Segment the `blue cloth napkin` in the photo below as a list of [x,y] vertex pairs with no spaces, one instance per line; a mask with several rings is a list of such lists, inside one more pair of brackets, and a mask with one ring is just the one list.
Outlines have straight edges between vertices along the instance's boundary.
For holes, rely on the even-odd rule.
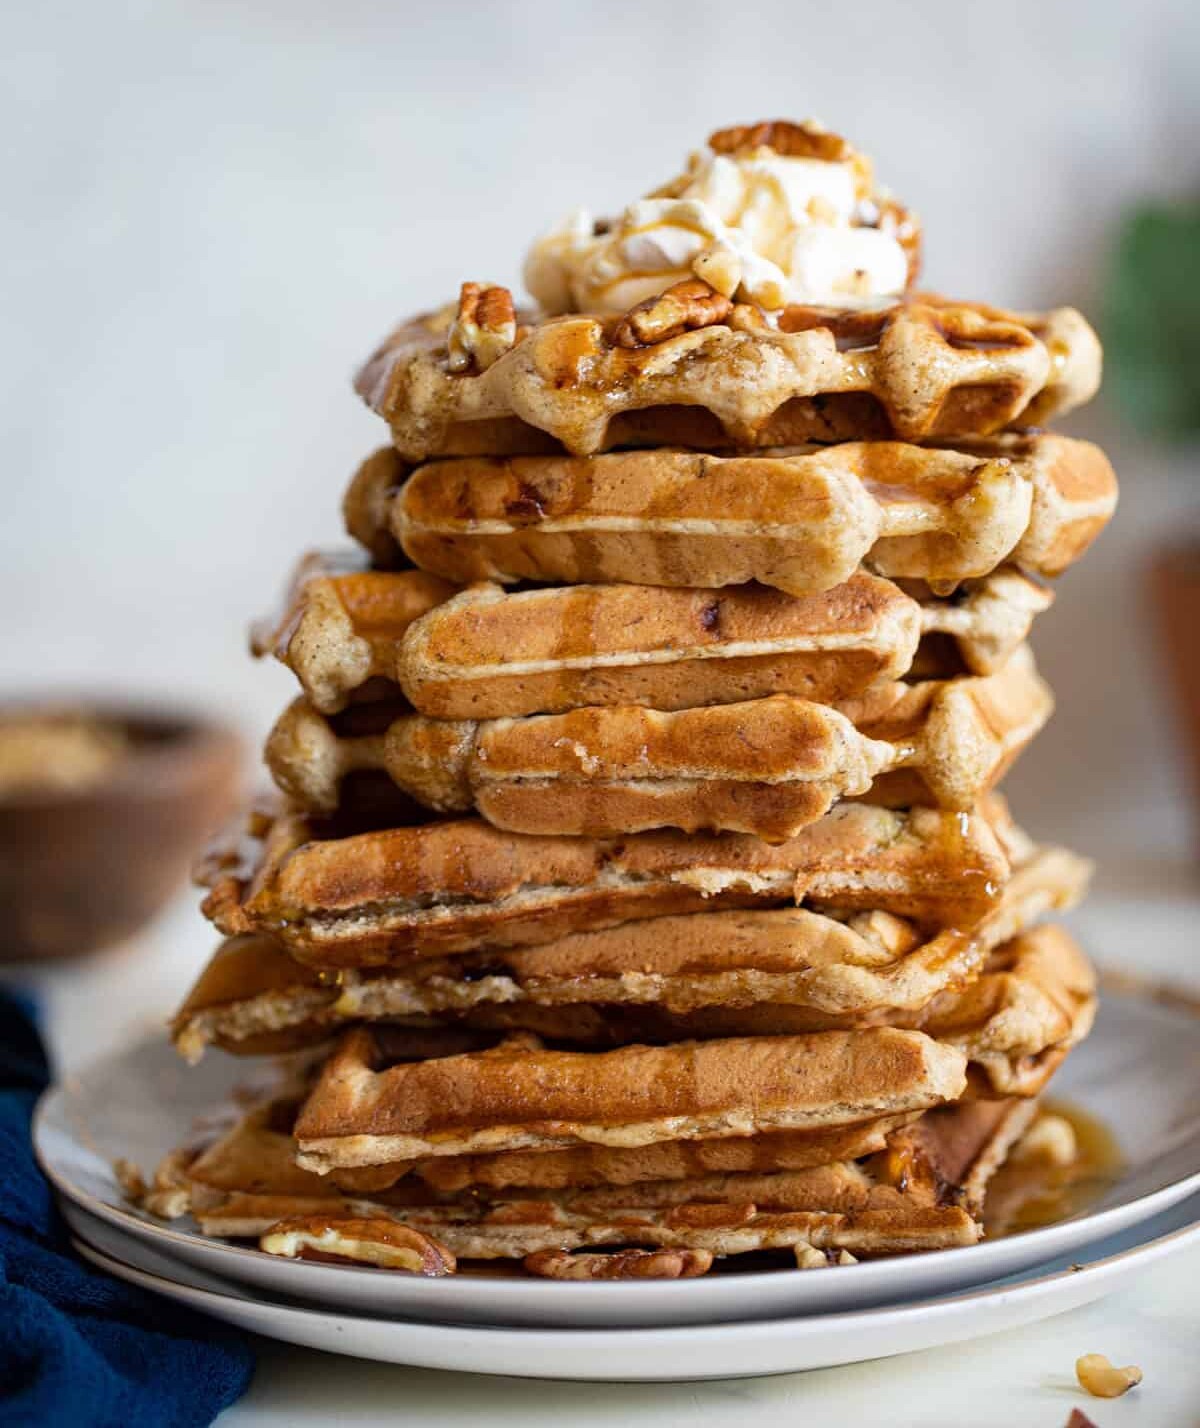
[[49,1081],[49,1066],[28,1002],[0,988],[0,1427],[141,1428],[203,1428],[247,1389],[253,1370],[253,1355],[246,1341],[227,1327],[96,1271],[74,1256],[48,1186],[33,1160],[29,1121],[37,1096]]

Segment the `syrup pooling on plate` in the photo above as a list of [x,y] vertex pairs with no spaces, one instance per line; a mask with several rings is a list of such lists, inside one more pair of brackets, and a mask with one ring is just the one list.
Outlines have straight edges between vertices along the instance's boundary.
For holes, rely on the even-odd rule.
[[[1117,1183],[1126,1165],[1114,1133],[1098,1118],[1071,1103],[1048,1100],[1028,1139],[1030,1154],[1016,1154],[997,1172],[990,1185],[984,1213],[985,1230],[990,1239],[1054,1225],[1089,1210]],[[1062,1120],[1073,1138],[1074,1154],[1063,1160],[1051,1153],[1039,1152],[1032,1140],[1040,1126],[1051,1120]]]

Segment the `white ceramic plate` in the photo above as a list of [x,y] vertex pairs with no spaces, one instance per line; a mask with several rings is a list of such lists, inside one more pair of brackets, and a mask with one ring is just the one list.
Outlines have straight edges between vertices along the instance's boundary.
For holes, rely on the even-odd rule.
[[436,1324],[352,1315],[258,1297],[130,1240],[132,1264],[77,1240],[77,1248],[88,1259],[117,1276],[242,1328],[290,1343],[364,1358],[419,1367],[534,1378],[640,1381],[691,1380],[755,1376],[835,1366],[956,1343],[1033,1323],[1094,1301],[1162,1256],[1200,1242],[1200,1199],[1191,1199],[1123,1234],[1097,1243],[1078,1260],[1059,1259],[1043,1270],[987,1289],[922,1303],[799,1318],[638,1330],[507,1328],[465,1324]]
[[[186,1135],[191,1122],[227,1099],[232,1089],[264,1074],[263,1065],[212,1053],[196,1069],[185,1066],[164,1042],[145,1043],[113,1057],[44,1096],[35,1122],[35,1145],[42,1165],[65,1201],[122,1233],[185,1263],[264,1292],[358,1312],[436,1321],[592,1327],[707,1323],[830,1312],[930,1297],[1025,1270],[1143,1220],[1200,1187],[1200,1064],[1195,1017],[1139,997],[1110,997],[1104,1002],[1095,1032],[1056,1079],[1055,1093],[1096,1114],[1115,1132],[1128,1163],[1127,1173],[1088,1213],[1051,1227],[976,1246],[827,1270],[730,1272],[685,1282],[569,1283],[463,1276],[430,1281],[371,1269],[286,1260],[200,1236],[191,1220],[159,1222],[125,1206],[110,1161],[123,1155],[148,1168]],[[86,1222],[74,1214],[73,1226],[87,1236]]]

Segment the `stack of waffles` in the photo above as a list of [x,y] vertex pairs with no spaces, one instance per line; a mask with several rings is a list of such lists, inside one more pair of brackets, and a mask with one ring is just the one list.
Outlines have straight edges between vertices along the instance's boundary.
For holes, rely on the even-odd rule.
[[303,690],[270,734],[265,759],[282,798],[253,811],[205,863],[206,913],[226,937],[173,1023],[180,1051],[292,1056],[288,1081],[212,1143],[179,1151],[159,1170],[149,1203],[272,1251],[444,1273],[459,1259],[519,1259],[534,1273],[565,1278],[695,1275],[719,1257],[771,1250],[804,1267],[975,1242],[988,1179],[1031,1126],[1043,1088],[1091,1026],[1093,970],[1063,927],[1039,921],[1082,895],[1087,864],[1019,829],[994,788],[1052,711],[1025,639],[1057,576],[1081,555],[1114,510],[1116,481],[1100,450],[1039,428],[1095,391],[1101,358],[1093,332],[1073,310],[1020,315],[914,292],[921,230],[847,143],[815,125],[778,122],[718,132],[683,175],[610,222],[577,217],[534,248],[526,275],[540,308],[519,312],[506,288],[465,283],[458,305],[400,327],[363,367],[357,389],[392,432],[351,481],[344,515],[362,556],[306,556],[277,615],[255,629],[255,648],[287,664]]

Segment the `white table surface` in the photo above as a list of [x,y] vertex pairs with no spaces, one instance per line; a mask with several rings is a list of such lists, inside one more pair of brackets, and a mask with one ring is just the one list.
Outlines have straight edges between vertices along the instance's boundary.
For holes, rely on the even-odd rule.
[[[1101,1428],[1200,1425],[1200,1249],[1148,1270],[1143,1280],[1099,1303],[1032,1327],[948,1348],[855,1366],[765,1379],[670,1385],[575,1384],[460,1375],[375,1364],[261,1341],[258,1373],[249,1394],[220,1420],[223,1425],[472,1425],[673,1425],[725,1424],[796,1425],[854,1424],[856,1428],[1062,1428],[1074,1406],[1083,1408]],[[136,943],[80,964],[24,977],[43,994],[49,1037],[60,1069],[73,1071],[164,1021],[213,944],[210,931],[196,913],[194,897],[186,895]],[[1156,865],[1108,868],[1085,908],[1071,919],[1098,961],[1129,966],[1200,990],[1200,882],[1193,868]],[[1138,1363],[1146,1374],[1142,1386],[1119,1401],[1087,1400],[1074,1385],[1073,1363],[1084,1352],[1104,1352],[1116,1363]]]

